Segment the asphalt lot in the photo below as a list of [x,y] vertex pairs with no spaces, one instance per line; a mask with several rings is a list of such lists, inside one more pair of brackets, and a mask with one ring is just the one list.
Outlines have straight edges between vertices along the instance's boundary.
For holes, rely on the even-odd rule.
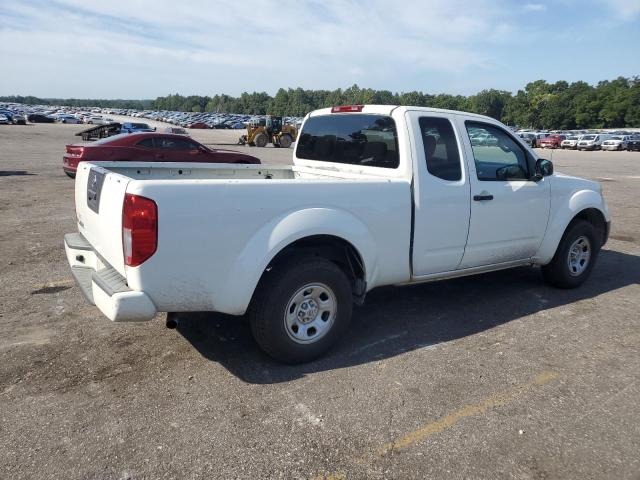
[[[371,293],[365,306],[357,308],[347,337],[327,358],[298,367],[278,365],[259,351],[243,318],[200,314],[183,319],[178,330],[166,330],[162,316],[145,324],[113,324],[86,303],[71,280],[62,245],[63,233],[74,231],[73,183],[61,170],[63,147],[83,125],[0,126],[0,325],[0,479],[243,478],[393,478],[640,479],[640,263],[640,152],[553,152],[556,171],[602,180],[613,221],[612,234],[589,281],[580,289],[560,292],[543,284],[538,269],[528,268],[405,288],[382,288]],[[194,138],[209,144],[232,143],[241,132],[193,131]],[[288,163],[292,150],[240,148],[271,162]]]

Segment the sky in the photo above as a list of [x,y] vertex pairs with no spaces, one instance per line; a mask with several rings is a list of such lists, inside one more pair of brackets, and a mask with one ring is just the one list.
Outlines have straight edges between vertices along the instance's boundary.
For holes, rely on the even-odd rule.
[[278,88],[335,89],[353,85],[396,92],[416,91],[469,95],[490,87],[514,92],[536,79],[597,82],[618,77],[640,75],[640,0],[524,0],[299,0],[295,1],[223,0],[0,0],[0,95],[31,95],[50,98],[153,98],[173,93],[189,95],[239,94],[244,91],[265,91],[273,95]]

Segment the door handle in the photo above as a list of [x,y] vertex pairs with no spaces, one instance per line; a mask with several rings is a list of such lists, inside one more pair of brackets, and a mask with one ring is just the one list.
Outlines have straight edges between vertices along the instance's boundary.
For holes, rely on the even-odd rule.
[[478,195],[474,195],[473,198],[474,201],[486,201],[491,200],[494,198],[493,195],[489,194],[483,194],[485,193]]

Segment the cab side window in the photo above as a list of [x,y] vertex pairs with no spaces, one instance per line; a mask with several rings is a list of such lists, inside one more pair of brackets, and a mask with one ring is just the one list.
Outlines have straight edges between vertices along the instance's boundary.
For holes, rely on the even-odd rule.
[[459,181],[462,177],[462,172],[459,151],[452,125],[450,121],[444,118],[428,117],[420,117],[419,122],[428,172],[432,175],[438,178],[449,181]]
[[527,156],[524,150],[511,136],[501,129],[495,126],[479,122],[473,122],[467,121],[466,126],[472,147],[478,180],[483,181],[529,180],[529,168],[527,162]]

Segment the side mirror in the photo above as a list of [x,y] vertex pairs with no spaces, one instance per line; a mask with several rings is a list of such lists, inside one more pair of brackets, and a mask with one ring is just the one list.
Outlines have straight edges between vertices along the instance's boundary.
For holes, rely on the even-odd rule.
[[553,163],[546,159],[540,158],[536,160],[535,169],[534,181],[540,181],[543,177],[552,175],[554,171],[553,167]]

